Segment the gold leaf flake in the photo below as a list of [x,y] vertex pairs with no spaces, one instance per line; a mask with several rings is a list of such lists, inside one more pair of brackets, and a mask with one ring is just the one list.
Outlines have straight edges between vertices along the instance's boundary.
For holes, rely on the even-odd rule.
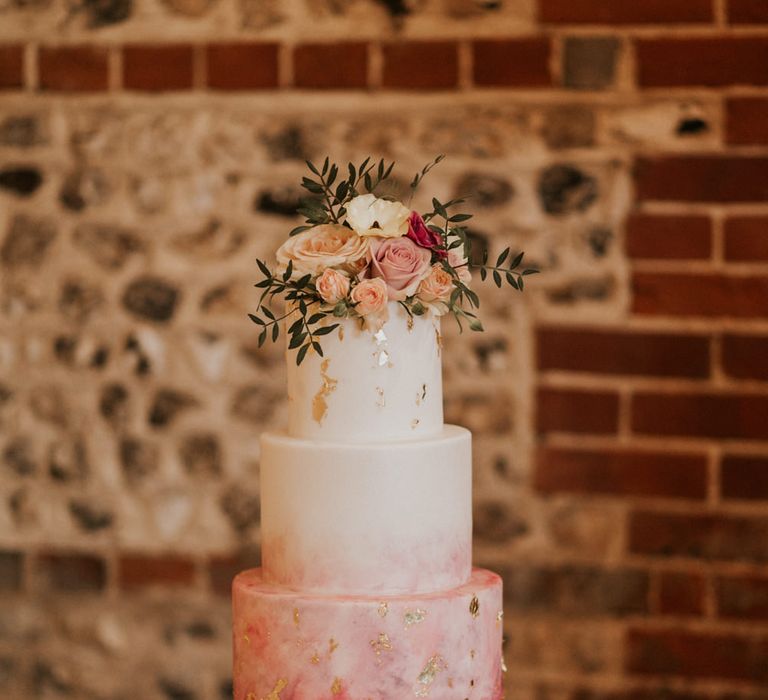
[[272,691],[261,700],[281,700],[280,694],[285,688],[288,684],[287,680],[281,677],[276,683]]
[[502,609],[497,612],[496,621],[498,626],[502,623],[504,614]]
[[469,610],[473,618],[479,617],[479,598],[474,594],[469,606]]
[[416,429],[420,422],[418,418],[414,418],[411,423],[411,429]]
[[476,651],[474,649],[470,649],[470,658],[473,659],[474,659],[476,655]]
[[390,357],[388,352],[385,350],[383,350],[378,354],[377,363],[380,367],[385,365],[392,366],[392,364],[389,360]]
[[249,692],[246,697],[246,700],[256,700],[256,698],[255,693],[251,692]]
[[416,405],[419,406],[425,399],[427,391],[427,386],[424,382],[422,385],[421,391],[417,392],[416,397]]
[[342,324],[341,326],[340,324],[338,333],[339,341],[343,341],[344,337],[344,328]]
[[319,424],[321,424],[327,412],[328,407],[326,399],[336,388],[338,380],[329,376],[327,372],[329,367],[330,359],[325,359],[321,364],[321,373],[322,385],[314,397],[312,406],[314,420]]
[[299,625],[300,618],[300,614],[298,608],[294,608],[293,611],[293,621],[295,626],[298,627]]
[[317,652],[318,651],[315,651],[310,659],[310,662],[314,665],[315,665],[319,664],[320,660],[320,658]]
[[247,633],[243,635],[243,640],[246,644],[250,644],[250,639]]
[[508,670],[503,656],[502,654],[501,661],[501,668],[504,673],[506,673]]
[[440,332],[436,327],[435,330],[438,356],[440,356],[443,345],[443,342],[442,337]]
[[413,316],[409,314],[407,320],[407,328],[409,332],[413,330],[414,324],[414,318]]
[[427,615],[427,611],[422,609],[417,609],[413,610],[406,610],[404,614],[404,623],[406,629],[410,627],[423,621]]
[[329,641],[329,652],[328,650],[329,655],[333,653],[339,645],[338,642],[336,642],[334,638],[330,638]]
[[387,341],[387,337],[383,329],[379,329],[374,335],[374,338],[378,346],[380,346]]
[[454,686],[454,681],[453,677],[448,677],[447,679],[447,683],[448,687],[452,689]]
[[377,640],[370,640],[370,644],[376,654],[379,664],[381,660],[380,658],[383,651],[387,651],[388,652],[392,650],[392,645],[387,633],[379,633]]
[[387,616],[388,610],[388,604],[386,601],[382,601],[384,602],[381,602],[378,608],[378,612],[379,616],[383,618]]
[[429,694],[430,688],[439,672],[445,668],[445,663],[440,655],[433,655],[427,662],[425,666],[417,678],[416,684],[414,690],[415,697],[425,697]]
[[377,406],[383,408],[386,404],[384,396],[384,392],[383,388],[377,386],[376,391],[379,397],[377,401]]
[[342,679],[336,676],[331,687],[331,692],[333,695],[337,695],[341,694],[342,690]]

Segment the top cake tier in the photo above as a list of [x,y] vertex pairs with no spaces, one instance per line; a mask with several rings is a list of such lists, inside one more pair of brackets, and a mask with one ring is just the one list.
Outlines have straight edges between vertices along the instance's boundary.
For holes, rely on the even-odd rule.
[[300,366],[296,365],[295,350],[287,350],[289,416],[288,432],[291,437],[342,442],[358,442],[413,439],[439,434],[443,425],[440,321],[430,313],[411,318],[399,303],[389,302],[389,320],[377,331],[362,327],[357,319],[339,319],[340,327],[322,338],[323,358],[315,353],[308,354]]

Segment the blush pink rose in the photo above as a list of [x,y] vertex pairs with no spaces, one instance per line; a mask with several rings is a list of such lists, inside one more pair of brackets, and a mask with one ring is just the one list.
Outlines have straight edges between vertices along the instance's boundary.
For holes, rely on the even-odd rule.
[[356,312],[365,319],[369,327],[379,328],[386,322],[388,314],[387,303],[387,287],[385,281],[379,278],[363,280],[353,287],[350,296]]
[[448,251],[448,263],[456,271],[460,281],[467,285],[471,282],[472,277],[467,259],[465,258],[461,248],[456,248]]
[[424,248],[434,251],[440,258],[444,258],[446,254],[444,250],[440,250],[443,246],[442,236],[438,233],[429,229],[423,219],[417,212],[413,211],[410,216],[409,221],[409,229],[406,235],[418,245]]
[[387,287],[389,299],[395,301],[402,301],[415,293],[421,280],[429,273],[431,261],[431,252],[427,249],[420,247],[408,237],[371,240],[371,263],[368,274],[372,277],[383,279]]
[[316,287],[319,295],[326,303],[335,304],[346,297],[349,292],[350,286],[350,281],[348,277],[335,269],[327,268],[316,281]]
[[426,302],[448,302],[453,288],[453,278],[449,272],[445,270],[441,264],[434,264],[431,269],[427,277],[424,278],[420,284],[417,292],[418,298]]

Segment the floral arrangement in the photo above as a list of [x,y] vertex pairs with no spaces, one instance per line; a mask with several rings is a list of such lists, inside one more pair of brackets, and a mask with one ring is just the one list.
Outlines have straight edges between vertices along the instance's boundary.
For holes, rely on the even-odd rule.
[[[524,277],[537,272],[534,268],[521,269],[523,253],[512,256],[509,247],[502,251],[493,266],[488,264],[486,250],[480,263],[472,263],[471,241],[464,224],[472,215],[451,211],[466,200],[459,198],[443,203],[432,198],[432,210],[421,215],[398,201],[372,194],[391,175],[394,164],[372,163],[370,157],[358,166],[348,163],[348,176],[339,181],[339,167],[326,159],[320,168],[306,161],[313,177],[303,177],[302,186],[311,194],[297,211],[306,218],[305,224],[295,228],[277,252],[275,272],[262,259],[256,262],[264,278],[254,285],[262,290],[256,313],[248,315],[260,328],[259,347],[269,338],[278,340],[281,320],[296,316],[288,329],[290,349],[297,349],[296,362],[300,365],[310,347],[322,357],[323,353],[319,338],[332,332],[339,324],[326,319],[356,318],[375,331],[388,319],[388,302],[398,302],[412,318],[431,311],[435,316],[451,312],[462,330],[464,320],[472,331],[484,330],[476,312],[481,302],[470,286],[473,268],[478,270],[482,281],[490,275],[499,288],[505,282],[518,291],[524,290]],[[442,154],[416,174],[410,184],[411,198],[428,172],[443,159]],[[277,316],[268,305],[277,297],[287,302],[285,312]]]

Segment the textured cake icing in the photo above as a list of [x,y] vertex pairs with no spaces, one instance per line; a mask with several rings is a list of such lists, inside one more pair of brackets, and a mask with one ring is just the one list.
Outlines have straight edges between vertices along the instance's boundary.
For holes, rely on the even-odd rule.
[[241,573],[233,583],[234,700],[404,700],[409,697],[482,700],[501,699],[502,583],[495,573],[471,568],[471,435],[465,428],[443,425],[439,320],[430,314],[411,319],[397,303],[389,303],[389,320],[378,330],[363,328],[358,320],[346,319],[324,339],[322,358],[311,354],[297,367],[294,350],[289,350],[289,430],[261,436],[262,568]]

